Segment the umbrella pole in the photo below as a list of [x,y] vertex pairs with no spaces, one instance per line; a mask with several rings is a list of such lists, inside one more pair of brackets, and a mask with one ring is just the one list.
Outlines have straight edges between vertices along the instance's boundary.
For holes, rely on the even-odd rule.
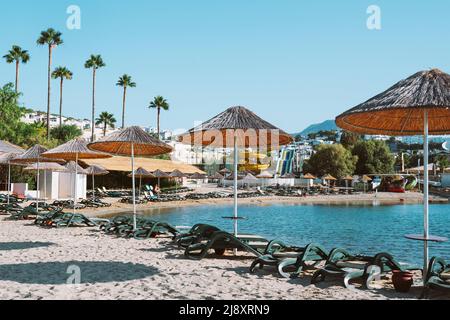
[[8,207],[10,203],[11,185],[11,165],[9,160],[8,162],[8,192],[7,203]]
[[36,196],[36,210],[38,213],[39,207],[39,181],[40,183],[39,178],[39,158],[38,156],[37,167],[37,178],[36,183],[37,181]]
[[46,175],[47,171],[45,168],[44,173],[44,201],[45,203],[45,199],[47,198],[47,180]]
[[132,191],[133,211],[133,228],[134,232],[137,228],[136,213],[136,208],[135,189],[135,179],[134,160],[134,145],[132,142],[131,147],[131,156],[132,176]]
[[77,201],[77,180],[78,170],[77,172],[78,164],[78,153],[76,153],[75,169],[74,186],[74,196],[73,203],[74,201],[73,213],[75,214],[76,207]]
[[[428,180],[429,182],[428,164],[429,160],[428,159],[429,153],[428,136],[429,132],[428,131],[428,110],[425,110],[424,113],[424,238],[428,239],[429,235],[429,187]],[[424,280],[426,279],[428,270],[428,260],[429,256],[428,247],[428,243],[425,239],[424,244],[424,263],[423,274]]]
[[94,201],[95,199],[95,181],[94,174],[92,174],[92,195]]
[[141,196],[141,192],[142,180],[142,176],[140,176],[139,191],[138,195],[139,193],[139,199]]
[[238,224],[237,220],[238,216],[238,194],[237,190],[238,184],[238,175],[237,171],[238,165],[237,142],[237,137],[235,134],[234,141],[234,234],[237,238],[238,232]]

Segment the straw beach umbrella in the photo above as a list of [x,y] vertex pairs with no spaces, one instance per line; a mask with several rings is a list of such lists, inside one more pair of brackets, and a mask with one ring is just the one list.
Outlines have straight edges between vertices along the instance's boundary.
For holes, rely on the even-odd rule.
[[345,181],[346,188],[348,188],[349,181],[351,183],[353,181],[353,177],[349,175],[346,176],[341,179]]
[[[343,113],[336,118],[336,122],[339,127],[354,132],[365,134],[379,134],[396,136],[423,135],[424,139],[424,167],[428,168],[428,135],[441,135],[450,133],[450,75],[434,68],[433,70],[419,72],[399,82],[385,91],[363,103]],[[424,277],[426,277],[428,261],[428,241],[435,241],[444,240],[429,235],[429,199],[428,170],[424,171],[424,231],[421,237],[409,237],[413,239],[424,241]]]
[[[134,176],[139,178],[139,198],[141,194],[142,178],[153,178],[155,177],[153,174],[141,167],[140,167],[134,171]],[[132,177],[133,176],[133,172],[129,174],[128,177]]]
[[78,161],[82,159],[102,159],[111,157],[110,155],[103,153],[91,151],[87,146],[87,141],[81,138],[77,138],[61,145],[42,154],[46,157],[49,158],[63,159],[67,161],[73,161],[73,164],[69,163],[66,167],[70,172],[74,172],[75,176],[74,177],[73,195],[74,207],[73,211],[75,214],[77,199],[77,180],[78,174],[88,174],[78,165]]
[[157,169],[159,170],[156,170],[152,173],[154,177],[158,178],[158,186],[160,189],[160,179],[163,178],[169,178],[170,176],[170,175],[166,173],[161,170]]
[[88,147],[93,150],[105,152],[112,154],[126,156],[131,156],[132,186],[133,210],[133,219],[134,229],[136,229],[136,205],[135,192],[134,159],[135,156],[152,156],[169,153],[173,150],[170,146],[151,136],[139,127],[135,126],[117,131],[95,142],[91,143]]
[[5,153],[0,156],[0,164],[3,164],[8,166],[8,176],[7,180],[8,188],[7,186],[8,191],[7,202],[8,206],[10,204],[11,186],[11,169],[12,161],[19,156],[20,156],[21,153],[18,153],[12,152],[10,153]]
[[[177,169],[176,169],[170,173],[169,176],[169,177],[177,179],[181,179],[187,176],[179,170]],[[176,191],[178,189],[178,185],[176,181],[175,186]]]
[[39,182],[40,164],[42,162],[64,162],[60,159],[54,159],[48,158],[42,155],[42,154],[48,150],[42,146],[37,144],[29,149],[24,153],[17,157],[12,160],[12,162],[17,163],[27,164],[36,163],[36,178],[37,186],[36,195],[37,199],[36,204],[36,210],[40,209],[39,208],[39,188],[40,180]]
[[278,146],[288,144],[293,140],[291,136],[268,122],[262,119],[254,113],[246,108],[241,106],[237,106],[228,109],[184,134],[179,138],[182,142],[188,144],[221,148],[228,147],[233,147],[234,151],[234,214],[232,218],[234,221],[234,234],[238,236],[238,227],[237,223],[239,218],[238,213],[237,181],[238,179],[238,148],[258,148],[265,149],[270,147],[275,148]]
[[87,174],[92,176],[92,196],[94,200],[95,198],[95,176],[101,176],[109,174],[109,171],[102,167],[103,166],[96,165],[92,165],[85,169],[85,170]]
[[313,185],[314,180],[318,178],[313,175],[309,173],[308,173],[301,178],[305,179],[310,180],[307,184],[307,190],[309,193],[310,189],[310,182],[311,182],[311,185]]

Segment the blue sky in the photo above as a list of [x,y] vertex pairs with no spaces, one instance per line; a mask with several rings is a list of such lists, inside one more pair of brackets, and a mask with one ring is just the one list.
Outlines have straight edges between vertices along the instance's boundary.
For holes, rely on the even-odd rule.
[[[43,111],[46,107],[46,75],[47,51],[35,44],[41,30],[52,27],[63,32],[64,45],[55,49],[53,66],[63,65],[74,71],[74,79],[66,83],[64,115],[90,118],[91,72],[83,68],[84,61],[93,53],[102,55],[108,67],[98,71],[97,112],[106,111],[113,112],[120,124],[121,104],[121,91],[115,84],[119,76],[125,73],[130,74],[137,83],[137,88],[129,90],[126,125],[155,126],[156,113],[146,108],[154,95],[162,95],[169,100],[172,110],[162,114],[162,128],[191,128],[195,121],[206,120],[232,105],[245,105],[267,120],[290,132],[296,132],[313,123],[329,119],[382,91],[399,80],[417,71],[436,67],[450,72],[449,12],[450,4],[447,0],[411,1],[348,0],[344,1],[260,0],[157,0],[88,0],[57,1],[51,0],[25,0],[3,4],[0,25],[0,53],[4,54],[15,43],[31,51],[31,61],[21,69],[22,104]],[[368,5],[378,5],[381,9],[382,29],[378,31],[366,29],[367,11]],[[66,9],[73,3],[81,8],[81,30],[66,29]],[[14,80],[14,67],[0,61],[0,84]],[[58,82],[53,80],[52,113],[58,111]]]

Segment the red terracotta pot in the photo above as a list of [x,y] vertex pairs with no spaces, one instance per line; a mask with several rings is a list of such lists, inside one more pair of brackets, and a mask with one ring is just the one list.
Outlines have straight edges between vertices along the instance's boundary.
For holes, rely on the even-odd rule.
[[399,292],[405,293],[409,292],[410,289],[413,283],[413,274],[410,272],[403,272],[401,271],[395,270],[393,271],[392,280],[393,284],[396,291]]

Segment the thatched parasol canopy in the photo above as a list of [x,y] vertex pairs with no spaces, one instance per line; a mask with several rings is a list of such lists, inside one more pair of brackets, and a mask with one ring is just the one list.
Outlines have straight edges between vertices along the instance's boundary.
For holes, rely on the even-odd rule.
[[32,147],[22,154],[17,156],[17,157],[12,160],[13,163],[25,163],[46,162],[61,162],[59,163],[65,162],[61,159],[55,159],[44,157],[42,154],[48,150],[44,147],[40,145],[36,144],[36,145]]
[[170,173],[169,176],[173,178],[181,178],[186,177],[186,173],[185,175],[184,173],[177,169],[176,169]]
[[265,171],[261,172],[258,176],[257,174],[257,178],[259,178],[268,179],[273,178],[274,174],[268,171]]
[[67,171],[67,169],[63,166],[57,163],[51,162],[46,162],[42,163],[38,163],[40,164],[34,163],[24,168],[24,170],[32,171],[39,170],[49,171],[62,172]]
[[336,181],[337,179],[331,175],[329,174],[325,175],[322,179],[328,181]]
[[92,165],[85,169],[84,169],[88,175],[91,175],[98,176],[110,174],[108,173],[110,172],[101,166],[97,165]]
[[179,137],[180,141],[186,144],[217,147],[232,147],[234,142],[234,135],[237,135],[237,147],[264,147],[284,145],[293,141],[292,137],[287,133],[264,120],[251,111],[244,107],[239,106],[232,107],[200,125],[190,130]]
[[166,173],[158,169],[159,170],[157,170],[152,173],[155,178],[168,178],[170,177],[169,174]]
[[8,141],[0,140],[0,153],[13,153],[20,154],[24,152],[25,151],[24,149],[9,142]]
[[81,138],[77,138],[48,151],[44,152],[43,155],[48,158],[57,158],[64,159],[68,161],[75,161],[81,159],[98,159],[109,158],[112,156],[105,153],[97,152],[90,150],[87,146],[87,141]]
[[286,179],[291,179],[296,178],[295,174],[291,173],[287,173],[283,175],[282,174],[281,178]]
[[[141,178],[153,178],[157,177],[145,169],[141,167],[137,169],[136,169],[134,173],[136,177]],[[130,173],[129,175],[128,173],[128,177],[132,177],[132,173]]]
[[353,177],[349,175],[348,175],[344,177],[343,176],[342,180],[353,181]]
[[229,174],[232,172],[232,171],[226,168],[222,169],[218,172],[221,174],[226,174],[224,175]]
[[[14,162],[15,159],[20,156],[21,153],[5,153],[0,155],[0,164],[7,165],[13,162]],[[14,163],[14,165],[18,165],[27,166],[27,164],[25,163]]]
[[243,178],[243,180],[252,181],[258,181],[258,177],[257,179],[253,174],[249,173]]
[[450,133],[450,75],[437,69],[419,72],[406,79],[399,82],[384,92],[345,112],[336,118],[336,122],[339,127],[354,132],[365,134],[377,134],[401,136],[412,135],[422,135],[424,131],[424,110],[428,110],[428,116],[429,134],[435,135],[446,134]]
[[203,180],[207,178],[208,177],[204,174],[202,174],[197,172],[195,173],[189,177],[190,179],[197,180]]
[[65,166],[65,167],[68,172],[75,173],[79,174],[86,175],[88,174],[85,169],[82,168],[82,167],[75,163],[75,161],[69,161]]
[[369,176],[365,175],[364,174],[361,180],[365,183],[369,183],[368,182],[372,181],[372,180]]
[[216,180],[220,180],[224,179],[224,176],[222,175],[218,172],[217,172],[213,175],[208,177],[211,179]]
[[309,173],[308,173],[301,178],[306,179],[316,179],[318,178],[313,175]]
[[136,126],[132,126],[122,130],[117,131],[103,138],[88,145],[90,149],[117,155],[129,156],[133,153],[131,149],[133,144],[134,156],[150,156],[164,154],[171,152],[173,150],[170,146],[151,136],[141,128]]

